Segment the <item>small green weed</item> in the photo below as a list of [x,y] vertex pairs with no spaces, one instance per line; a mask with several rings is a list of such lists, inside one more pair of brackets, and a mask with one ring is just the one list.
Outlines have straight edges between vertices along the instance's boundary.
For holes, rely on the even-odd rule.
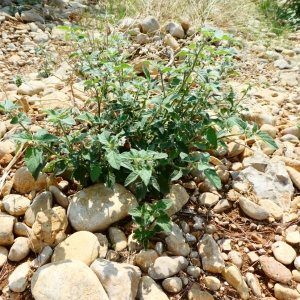
[[164,212],[172,205],[173,201],[169,199],[162,199],[155,203],[151,204],[145,203],[141,206],[130,210],[129,213],[131,215],[134,222],[138,227],[134,231],[133,238],[143,243],[145,249],[148,249],[149,238],[150,239],[158,233],[163,232],[170,232],[172,229],[172,222],[169,216]]

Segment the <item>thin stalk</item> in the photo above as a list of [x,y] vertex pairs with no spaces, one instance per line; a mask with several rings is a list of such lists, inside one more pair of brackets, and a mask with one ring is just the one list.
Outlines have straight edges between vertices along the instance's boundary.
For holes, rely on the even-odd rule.
[[62,126],[61,121],[58,121],[59,126],[61,129],[66,139],[66,141],[68,145],[69,150],[72,154],[73,151],[72,146],[69,140],[66,132],[64,127]]

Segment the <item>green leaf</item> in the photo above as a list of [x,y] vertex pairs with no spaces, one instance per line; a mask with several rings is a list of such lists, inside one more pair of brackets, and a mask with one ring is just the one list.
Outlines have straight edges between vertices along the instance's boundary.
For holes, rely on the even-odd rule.
[[230,128],[234,127],[235,125],[239,127],[242,131],[246,130],[248,126],[247,123],[240,119],[240,118],[233,116],[234,117],[230,117],[227,121],[227,126]]
[[94,164],[91,169],[90,176],[90,177],[93,183],[94,182],[99,178],[99,177],[101,173],[102,169],[100,165],[98,164]]
[[131,172],[127,177],[124,183],[124,186],[126,186],[135,181],[139,176],[136,172]]
[[99,136],[98,134],[98,138],[101,144],[102,143],[104,145],[109,145],[110,143],[110,134],[112,134],[108,131],[106,131],[102,132]]
[[40,129],[34,134],[33,135],[33,140],[35,140],[45,142],[55,142],[59,140],[58,137],[55,136],[50,134],[45,130],[44,129]]
[[73,177],[82,185],[85,186],[87,186],[87,182],[86,175],[87,172],[84,166],[80,166],[74,170],[72,176]]
[[115,169],[119,170],[120,168],[122,159],[119,153],[115,150],[108,150],[105,156],[106,156],[107,159],[109,164]]
[[26,150],[25,155],[25,161],[26,165],[34,178],[36,181],[40,173],[43,169],[46,164],[45,160],[44,159],[44,154],[42,150],[38,148],[32,148],[28,147]]
[[260,131],[258,131],[255,135],[258,137],[269,146],[272,148],[277,150],[278,148],[278,147],[274,140],[270,137],[268,133]]
[[104,177],[105,178],[105,182],[107,186],[107,187],[112,188],[114,187],[115,183],[115,176],[112,172],[108,172]]
[[63,173],[67,168],[67,164],[65,160],[59,160],[55,162],[53,171],[55,175],[59,175]]
[[148,184],[149,184],[152,173],[151,167],[149,166],[145,166],[147,167],[142,168],[144,169],[138,170],[138,174],[146,186],[148,186]]
[[142,66],[143,71],[148,81],[150,82],[151,80],[150,72],[149,72],[148,68],[147,68],[144,66]]
[[171,232],[172,230],[172,223],[169,216],[165,214],[166,215],[161,216],[157,218],[155,223],[161,227],[165,232]]
[[170,182],[175,181],[179,179],[183,176],[183,173],[181,169],[177,170],[175,170],[171,175],[169,180]]
[[142,180],[141,182],[137,182],[136,185],[136,195],[137,201],[141,201],[145,196],[147,192],[147,187]]
[[132,216],[137,217],[141,217],[142,215],[140,207],[136,207],[138,208],[134,208],[130,209],[129,214]]
[[213,127],[209,127],[207,128],[202,132],[202,136],[212,145],[216,147],[217,145],[217,137],[215,129],[211,128]]
[[171,207],[174,202],[172,199],[163,199],[159,200],[156,204],[157,209],[164,211]]
[[18,141],[22,143],[26,143],[27,142],[32,141],[32,135],[26,132],[23,132],[16,134],[12,136],[11,135],[11,139]]
[[70,117],[67,117],[60,119],[60,122],[65,124],[68,125],[76,125],[76,121],[73,119],[75,118],[73,118],[69,116]]
[[9,112],[13,110],[13,109],[17,109],[22,107],[22,106],[15,104],[11,101],[9,100],[5,100],[7,101],[2,102],[0,106],[0,110],[7,112]]
[[205,168],[204,173],[211,183],[218,189],[220,189],[222,186],[220,178],[216,172],[215,170],[211,169],[206,169]]

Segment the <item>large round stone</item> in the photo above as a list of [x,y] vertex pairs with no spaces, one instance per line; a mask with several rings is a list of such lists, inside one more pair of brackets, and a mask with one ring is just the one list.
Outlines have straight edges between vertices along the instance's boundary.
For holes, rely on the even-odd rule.
[[54,262],[39,268],[33,276],[31,282],[31,288],[32,294],[35,300],[48,300],[65,299],[71,300],[75,299],[86,300],[107,300],[109,299],[95,273],[85,264],[76,260],[64,260],[62,261]]
[[111,189],[102,183],[99,183],[80,191],[76,194],[73,197],[68,208],[68,215],[69,221],[73,228],[78,231],[84,230],[93,232],[102,231],[108,228],[112,224],[122,219],[128,215],[129,210],[138,206],[137,200],[132,193],[131,193],[121,185],[117,184]]

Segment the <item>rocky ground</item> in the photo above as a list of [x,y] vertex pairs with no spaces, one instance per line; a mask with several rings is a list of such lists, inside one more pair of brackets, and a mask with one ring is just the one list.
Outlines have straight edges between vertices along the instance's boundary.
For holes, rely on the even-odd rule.
[[[238,94],[245,86],[245,81],[255,84],[242,104],[250,109],[246,116],[248,121],[255,121],[260,128],[275,139],[279,149],[275,151],[261,141],[238,139],[228,140],[228,150],[219,157],[212,157],[211,161],[222,180],[223,188],[217,191],[198,171],[185,177],[172,186],[168,197],[175,202],[168,211],[174,223],[171,233],[161,235],[150,241],[150,250],[143,250],[141,245],[132,238],[132,223],[128,215],[129,210],[138,205],[134,194],[118,184],[112,191],[99,183],[84,189],[72,182],[60,177],[56,178],[48,174],[41,174],[36,182],[24,165],[23,148],[17,151],[10,137],[17,129],[4,114],[0,116],[0,166],[2,171],[0,213],[0,299],[120,299],[142,299],[146,300],[181,299],[207,300],[218,299],[276,299],[281,300],[300,299],[300,229],[299,225],[300,201],[300,169],[299,122],[300,100],[299,93],[300,31],[283,38],[279,38],[261,27],[257,20],[249,26],[248,34],[231,29],[236,39],[243,43],[243,48],[236,49],[235,61],[241,74],[230,82]],[[0,80],[1,88],[0,101],[7,99],[20,102],[27,113],[36,118],[30,129],[33,133],[45,125],[42,108],[63,108],[75,105],[80,108],[89,97],[72,76],[72,69],[63,58],[70,47],[58,25],[73,22],[77,17],[73,10],[85,6],[73,3],[60,10],[61,20],[47,20],[41,10],[21,13],[12,18],[5,3],[0,11]],[[153,37],[146,34],[150,25],[156,30],[164,28],[153,16],[140,21],[143,26],[132,29],[132,45],[125,51],[138,53],[132,62],[138,71],[142,59],[169,60],[164,54],[177,50],[188,42],[196,31],[187,20],[167,25],[167,35]],[[46,55],[54,54],[55,64],[50,77],[44,78],[39,75],[45,70],[45,56],[35,54],[38,44],[47,42]],[[108,30],[122,33],[132,25],[132,19],[126,19]],[[19,87],[15,84],[17,79],[24,81]]]

